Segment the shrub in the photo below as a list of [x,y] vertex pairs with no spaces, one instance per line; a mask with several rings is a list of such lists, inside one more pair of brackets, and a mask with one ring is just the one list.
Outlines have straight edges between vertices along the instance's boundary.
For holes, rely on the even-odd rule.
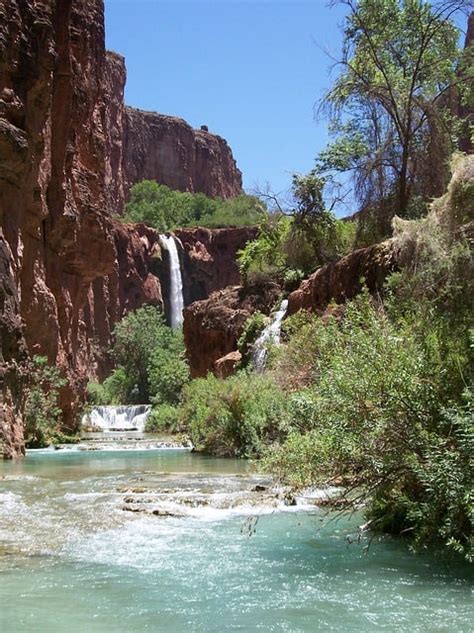
[[[166,325],[162,314],[156,307],[145,306],[127,315],[115,328],[115,342],[112,353],[118,367],[104,384],[108,392],[120,398],[122,403],[139,404],[173,397],[172,392],[174,388],[177,393],[181,388],[184,374],[186,370],[183,358],[184,348],[181,332],[173,329]],[[159,376],[160,367],[166,373],[162,381]],[[173,386],[173,377],[177,378],[177,383]]]
[[59,390],[68,383],[66,379],[62,377],[57,367],[48,365],[47,359],[42,356],[34,356],[32,360],[32,370],[25,405],[25,443],[28,448],[39,448],[62,441],[66,437],[61,432],[61,410],[59,406]]
[[253,345],[262,331],[266,327],[267,319],[264,314],[259,311],[257,311],[248,317],[245,323],[241,334],[238,341],[238,349],[241,353],[243,363],[246,364],[250,359],[252,351]]
[[178,403],[183,386],[189,379],[189,371],[184,355],[184,345],[181,331],[173,329],[166,325],[163,316],[156,307],[146,306],[126,315],[115,329],[115,343],[111,353],[117,366],[101,385],[90,383],[88,389],[90,403],[95,405],[102,404],[137,404],[166,402],[172,404]]
[[[264,466],[292,484],[300,486],[328,480],[341,475],[355,477],[358,493],[353,499],[366,502],[372,528],[397,533],[409,533],[417,544],[441,541],[464,553],[468,557],[472,556],[473,511],[472,502],[474,428],[472,422],[472,397],[466,404],[462,401],[457,380],[453,380],[443,361],[438,358],[439,316],[431,312],[431,331],[424,327],[421,334],[411,323],[425,318],[423,302],[409,320],[392,320],[389,313],[365,294],[348,304],[342,322],[331,321],[325,325],[317,318],[307,322],[291,336],[289,344],[278,353],[273,370],[275,378],[281,383],[298,374],[303,366],[307,389],[293,395],[289,403],[289,425],[291,431],[285,441],[265,450]],[[458,372],[465,375],[470,359],[458,354]]]
[[323,264],[333,261],[351,250],[355,233],[355,224],[335,219],[331,214],[325,213],[325,221],[315,222],[309,226],[297,222],[297,218],[284,216],[272,218],[260,225],[258,238],[247,243],[238,254],[239,268],[245,283],[253,284],[262,274],[285,284],[289,290],[297,282]]
[[165,403],[154,406],[147,420],[145,430],[148,432],[171,432],[173,433],[179,431],[179,410],[175,406]]
[[265,444],[275,440],[285,432],[286,412],[284,395],[274,382],[264,377],[248,375],[242,372],[225,380],[209,375],[205,378],[193,380],[185,389],[181,415],[187,426],[187,430],[195,447],[199,450],[222,456],[254,457],[260,455]]
[[169,231],[179,227],[188,226],[199,226],[216,227],[254,225],[260,223],[267,214],[267,209],[263,202],[256,197],[243,194],[229,200],[215,199],[210,198],[201,193],[192,194],[187,192],[175,191],[164,185],[160,185],[156,181],[144,180],[131,188],[129,201],[126,205],[124,214],[120,219],[126,222],[143,222],[161,232]]
[[175,334],[175,339],[172,346],[166,348],[162,347],[156,348],[151,356],[148,368],[148,378],[150,398],[151,402],[155,404],[163,403],[163,402],[175,405],[179,403],[183,387],[190,379],[189,368],[184,358],[184,347],[181,335]]

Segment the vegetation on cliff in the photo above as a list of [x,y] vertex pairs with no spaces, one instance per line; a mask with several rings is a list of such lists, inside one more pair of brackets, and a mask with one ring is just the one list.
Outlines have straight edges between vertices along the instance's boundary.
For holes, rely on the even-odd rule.
[[312,173],[304,176],[294,174],[291,192],[291,201],[284,208],[280,203],[266,221],[260,224],[259,233],[256,239],[249,242],[239,254],[239,267],[244,283],[254,283],[263,279],[271,279],[284,284],[289,289],[319,266],[338,259],[349,251],[353,244],[356,224],[337,219],[331,209],[327,208],[323,195],[327,180]]
[[131,187],[129,200],[126,205],[124,215],[118,218],[126,222],[142,222],[161,232],[170,231],[177,228],[197,226],[212,227],[233,227],[259,224],[267,215],[267,210],[265,205],[259,198],[245,194],[226,200],[218,198],[211,198],[202,193],[195,194],[173,190],[152,180],[144,180]]

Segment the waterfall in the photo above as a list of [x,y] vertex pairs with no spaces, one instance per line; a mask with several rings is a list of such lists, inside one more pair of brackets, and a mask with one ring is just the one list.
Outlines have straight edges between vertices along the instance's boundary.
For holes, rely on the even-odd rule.
[[263,331],[254,344],[254,348],[252,356],[252,361],[255,368],[260,373],[265,367],[267,352],[267,347],[268,343],[272,343],[276,345],[280,344],[281,325],[287,311],[288,305],[288,300],[283,300],[279,309],[275,314],[272,321]]
[[151,405],[130,405],[128,406],[100,406],[95,408],[89,413],[83,416],[81,424],[84,429],[91,429],[99,431],[135,431],[144,432],[146,421],[151,410]]
[[169,255],[170,269],[170,323],[173,328],[180,327],[183,321],[183,312],[184,306],[182,278],[180,261],[178,251],[176,245],[176,239],[174,236],[160,235],[160,242],[163,248],[167,250]]

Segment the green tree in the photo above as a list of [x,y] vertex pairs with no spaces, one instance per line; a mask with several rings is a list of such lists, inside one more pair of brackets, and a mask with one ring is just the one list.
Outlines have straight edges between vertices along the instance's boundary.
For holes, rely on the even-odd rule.
[[[457,123],[449,108],[448,96],[455,86],[468,85],[474,75],[473,66],[468,66],[460,76],[458,71],[462,54],[458,47],[459,31],[450,18],[467,4],[466,0],[445,0],[431,4],[422,0],[337,0],[349,10],[345,20],[343,51],[338,63],[342,70],[326,97],[323,107],[329,108],[336,140],[318,157],[317,168],[321,173],[351,171],[358,196],[364,208],[392,196],[394,211],[400,215],[407,215],[416,196],[428,197],[440,194],[445,184],[442,174],[447,175],[446,162],[455,142]],[[438,182],[427,183],[434,173]]]
[[104,383],[110,399],[119,400],[121,404],[135,404],[166,401],[175,402],[188,375],[188,371],[184,356],[184,346],[181,333],[167,326],[161,312],[155,307],[145,306],[127,315],[117,326],[114,333],[115,342],[111,353],[118,367]]
[[125,207],[125,211],[121,219],[127,222],[142,222],[161,232],[169,231],[179,227],[190,226],[222,227],[229,226],[241,226],[259,224],[267,215],[266,205],[257,197],[243,194],[229,200],[213,199],[201,193],[192,194],[187,192],[175,191],[164,185],[160,185],[155,181],[145,180],[131,187],[129,200]]
[[64,439],[61,433],[61,417],[62,413],[59,403],[59,390],[68,383],[61,375],[60,371],[57,367],[49,365],[46,358],[42,356],[34,356],[32,362],[32,368],[25,406],[25,424],[26,446],[30,448],[38,448],[49,445],[59,439]]

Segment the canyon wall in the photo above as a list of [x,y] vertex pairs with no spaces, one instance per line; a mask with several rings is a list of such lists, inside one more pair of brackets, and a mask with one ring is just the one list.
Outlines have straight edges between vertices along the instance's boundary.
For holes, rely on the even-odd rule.
[[124,143],[123,152],[124,180],[126,192],[135,183],[144,179],[152,179],[179,191],[201,192],[211,197],[231,198],[242,193],[242,174],[238,169],[227,142],[219,136],[210,133],[205,129],[195,130],[182,119],[126,107],[124,113]]
[[[11,457],[22,453],[23,386],[28,374],[28,355],[44,355],[67,376],[69,383],[61,392],[65,429],[74,428],[88,379],[103,375],[111,364],[104,352],[110,343],[114,325],[126,311],[147,303],[162,306],[161,284],[155,270],[161,256],[157,234],[143,226],[119,225],[111,217],[121,210],[127,190],[135,178],[162,177],[165,184],[227,197],[240,191],[240,176],[225,141],[203,131],[194,132],[179,120],[157,117],[167,135],[155,134],[153,121],[140,123],[140,115],[123,107],[125,69],[123,58],[113,53],[106,54],[104,39],[104,9],[102,0],[49,0],[34,3],[23,0],[0,0],[0,357],[1,427],[4,454]],[[152,168],[145,162],[133,166],[126,158],[143,156],[139,152],[155,155]],[[130,111],[138,138],[135,143],[131,126],[125,121]],[[168,161],[175,166],[166,172],[159,161]],[[153,143],[162,143],[165,151],[154,150]],[[176,161],[174,154],[185,157],[183,162]],[[178,182],[183,169],[187,176]]]
[[244,247],[247,242],[256,238],[258,231],[257,227],[245,227],[210,229],[201,227],[175,230],[175,234],[181,243],[183,248],[182,264],[184,272],[183,287],[185,303],[187,305],[195,301],[205,299],[216,290],[240,283],[240,275],[237,263],[237,253]]

